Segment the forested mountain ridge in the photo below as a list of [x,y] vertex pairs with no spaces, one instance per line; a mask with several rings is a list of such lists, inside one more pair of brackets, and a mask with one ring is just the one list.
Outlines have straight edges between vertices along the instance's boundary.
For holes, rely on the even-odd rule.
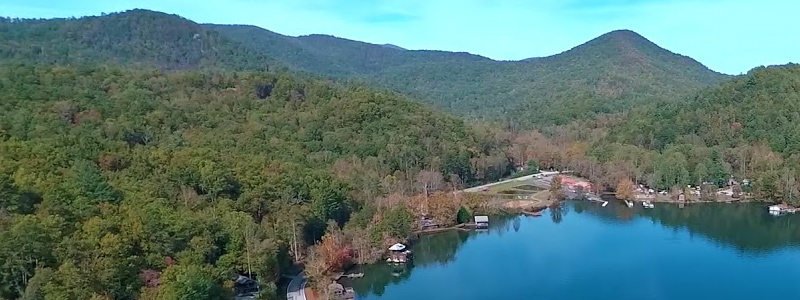
[[688,96],[704,87],[723,81],[728,76],[711,71],[692,59],[669,52],[631,31],[614,31],[558,55],[519,61],[498,61],[472,54],[441,51],[407,50],[395,46],[377,45],[324,35],[288,37],[253,26],[198,24],[175,15],[143,10],[132,11],[78,19],[22,20],[3,19],[0,23],[0,38],[7,42],[0,46],[0,59],[66,64],[105,63],[146,66],[167,69],[213,68],[239,70],[262,70],[268,68],[286,68],[344,81],[349,80],[362,81],[396,91],[455,114],[470,118],[504,122],[514,128],[568,123],[577,119],[590,119],[601,114],[622,112],[632,107],[654,101],[667,101]]
[[382,73],[385,69],[412,64],[429,63],[439,61],[471,62],[480,61],[491,61],[490,59],[466,53],[457,53],[442,51],[412,51],[393,46],[379,45],[345,39],[327,35],[315,34],[297,37],[285,36],[256,26],[246,25],[226,25],[204,24],[205,27],[219,32],[224,36],[241,43],[251,49],[267,54],[295,68],[309,72],[330,76],[346,78],[357,78]]
[[42,63],[73,64],[88,64],[105,63],[171,69],[222,68],[236,70],[264,70],[278,65],[276,61],[267,56],[249,49],[193,22],[176,15],[170,15],[158,12],[137,9],[129,11],[98,16],[66,19],[21,19],[0,18],[0,61],[10,61],[19,60]]
[[654,101],[666,101],[689,96],[704,87],[721,82],[728,76],[710,70],[693,59],[667,51],[632,31],[622,30],[611,32],[557,55],[520,61],[496,61],[472,54],[437,51],[413,51],[319,35],[293,37],[285,36],[253,26],[227,25],[206,25],[254,50],[273,56],[290,66],[307,71],[336,77],[355,78],[378,84],[463,116],[498,119],[529,127],[533,125],[564,124],[576,119],[588,119],[600,114],[625,111],[630,107]]
[[325,232],[328,219],[347,224],[348,236],[361,240],[360,247],[383,249],[386,240],[406,238],[413,225],[413,216],[402,206],[391,206],[378,200],[387,195],[415,195],[422,181],[433,190],[472,181],[493,179],[508,174],[511,168],[502,148],[491,136],[455,118],[434,111],[395,94],[355,85],[345,86],[283,74],[218,71],[162,71],[100,66],[65,67],[36,64],[12,64],[0,67],[0,219],[0,298],[14,299],[186,299],[187,292],[197,299],[228,299],[236,275],[253,268],[266,297],[274,296],[274,282],[292,263],[292,258],[302,259],[305,246],[313,244]]

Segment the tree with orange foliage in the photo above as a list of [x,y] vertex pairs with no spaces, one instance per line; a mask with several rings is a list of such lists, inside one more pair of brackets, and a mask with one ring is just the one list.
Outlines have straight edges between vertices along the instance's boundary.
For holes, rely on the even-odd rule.
[[317,246],[320,254],[324,260],[327,272],[333,272],[342,270],[346,265],[350,263],[353,257],[353,251],[345,242],[345,236],[335,221],[329,221],[328,226],[327,233],[323,236],[321,241]]
[[314,246],[310,248],[305,263],[305,271],[310,280],[319,286],[323,286],[328,283],[324,278],[334,272],[343,270],[346,266],[352,262],[354,252],[346,243],[344,233],[334,221],[329,221],[328,226],[327,233],[322,237],[321,241]]
[[619,181],[616,188],[616,198],[624,200],[635,200],[634,189],[634,184],[631,180],[626,178]]

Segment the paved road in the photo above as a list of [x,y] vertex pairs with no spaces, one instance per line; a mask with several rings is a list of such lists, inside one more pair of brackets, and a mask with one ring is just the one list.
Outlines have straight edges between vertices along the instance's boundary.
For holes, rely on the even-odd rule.
[[307,281],[303,273],[300,273],[291,280],[287,288],[287,300],[307,300],[305,295],[304,290],[307,284]]
[[497,185],[515,181],[524,181],[532,179],[537,176],[545,177],[555,175],[561,173],[556,171],[551,172],[542,172],[535,174],[524,176],[517,178],[507,180],[488,184],[470,188],[462,190],[461,192],[478,192],[485,188]]

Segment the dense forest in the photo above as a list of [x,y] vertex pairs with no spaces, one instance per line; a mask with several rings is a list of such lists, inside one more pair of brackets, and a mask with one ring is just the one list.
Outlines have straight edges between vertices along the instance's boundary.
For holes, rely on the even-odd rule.
[[216,32],[179,16],[144,10],[133,10],[128,12],[89,17],[65,19],[22,19],[0,18],[0,60],[9,61],[20,60],[43,63],[74,64],[105,62],[117,64],[168,69],[219,68],[237,70],[263,70],[280,65],[268,56],[251,50],[221,36]]
[[538,125],[566,124],[576,119],[591,119],[600,114],[621,112],[630,107],[655,101],[671,100],[688,96],[704,87],[724,80],[726,76],[712,71],[691,58],[671,53],[632,31],[623,30],[611,32],[563,53],[552,56],[521,61],[496,61],[470,54],[439,51],[412,51],[354,41],[323,35],[288,37],[252,26],[205,25],[253,50],[267,54],[294,68],[341,78],[354,78],[387,87],[443,109],[473,119],[503,120],[510,129],[529,129]]
[[509,173],[509,162],[491,131],[475,129],[452,117],[442,115],[395,94],[371,90],[362,86],[338,86],[325,81],[308,80],[285,74],[197,71],[170,73],[109,67],[67,67],[15,64],[0,69],[0,182],[0,297],[34,299],[183,299],[181,294],[198,293],[202,299],[220,298],[231,291],[232,279],[251,268],[268,290],[279,274],[302,256],[303,245],[312,245],[325,233],[328,219],[342,225],[354,214],[356,220],[347,224],[369,239],[362,243],[383,247],[384,239],[404,239],[414,226],[409,210],[379,200],[386,195],[415,195],[423,187],[431,192],[448,186],[494,179]]
[[362,81],[401,93],[444,110],[473,120],[501,122],[510,129],[530,129],[540,125],[567,124],[576,119],[587,120],[601,114],[623,112],[629,107],[651,102],[685,97],[707,86],[724,80],[727,76],[712,71],[690,58],[667,51],[634,32],[623,30],[611,32],[558,55],[521,61],[497,61],[471,54],[440,51],[411,51],[396,47],[377,45],[320,35],[289,37],[251,26],[201,25],[174,15],[144,10],[134,10],[100,16],[71,19],[34,20],[0,19],[0,39],[7,42],[0,46],[0,59],[33,61],[44,63],[78,64],[99,62],[170,69],[213,68],[235,70],[253,70],[276,69],[329,77],[338,81]]

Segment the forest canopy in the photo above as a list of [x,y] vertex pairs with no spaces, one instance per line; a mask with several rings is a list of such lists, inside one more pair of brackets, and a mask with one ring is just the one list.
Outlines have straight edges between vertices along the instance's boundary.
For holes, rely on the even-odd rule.
[[[364,227],[371,223],[376,198],[390,194],[416,194],[418,172],[437,172],[459,184],[491,180],[509,173],[509,162],[492,136],[455,118],[430,110],[395,94],[358,85],[340,86],[325,81],[304,79],[281,73],[243,73],[204,71],[167,72],[98,66],[67,67],[17,64],[0,67],[0,227],[0,298],[43,297],[47,299],[85,299],[93,297],[120,299],[176,299],[188,289],[202,287],[202,298],[216,298],[230,292],[231,280],[251,267],[267,289],[293,261],[291,247],[298,243],[312,244],[324,234],[329,219],[344,225],[352,213],[359,213]],[[398,231],[392,226],[372,226],[373,237]],[[304,241],[290,243],[296,234]],[[264,84],[273,86],[265,96]],[[246,252],[254,259],[248,265]]]

